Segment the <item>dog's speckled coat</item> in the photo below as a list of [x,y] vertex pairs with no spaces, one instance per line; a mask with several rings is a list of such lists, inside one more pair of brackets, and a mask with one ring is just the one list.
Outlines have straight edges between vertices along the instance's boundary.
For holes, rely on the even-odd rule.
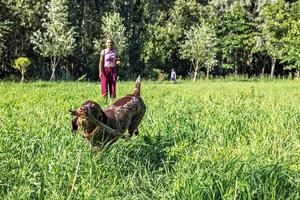
[[[146,107],[140,95],[140,83],[141,82],[137,81],[135,87],[135,93],[127,95],[119,99],[115,102],[107,107],[103,111],[98,103],[91,101],[87,101],[81,105],[78,111],[72,111],[76,116],[72,121],[73,131],[78,130],[78,126],[82,126],[83,130],[83,135],[90,143],[94,147],[100,147],[105,144],[111,144],[119,138],[107,132],[104,128],[100,127],[96,128],[98,127],[87,119],[88,120],[82,120],[79,113],[88,108],[89,108],[92,115],[99,121],[114,129],[119,133],[124,134],[127,129],[130,137],[132,137],[133,133],[138,136],[138,127],[143,118],[146,111]],[[94,130],[97,130],[95,133],[91,134]]]

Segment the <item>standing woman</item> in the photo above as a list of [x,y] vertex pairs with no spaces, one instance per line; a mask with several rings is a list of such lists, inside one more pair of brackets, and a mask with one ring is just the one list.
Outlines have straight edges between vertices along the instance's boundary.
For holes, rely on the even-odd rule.
[[119,61],[117,61],[117,53],[115,49],[113,47],[113,43],[112,39],[107,39],[106,42],[106,49],[102,50],[100,55],[99,70],[99,77],[101,81],[102,90],[101,90],[103,98],[107,99],[108,93],[108,88],[109,90],[110,97],[114,99],[116,96],[116,64],[119,64]]

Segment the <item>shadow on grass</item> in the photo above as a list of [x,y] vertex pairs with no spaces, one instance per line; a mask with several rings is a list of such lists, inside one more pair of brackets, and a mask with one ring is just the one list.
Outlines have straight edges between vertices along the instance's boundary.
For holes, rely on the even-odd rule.
[[129,145],[130,148],[128,149],[127,156],[131,157],[132,155],[132,159],[131,161],[141,164],[143,167],[148,169],[153,172],[158,170],[160,171],[164,171],[166,172],[172,170],[172,166],[177,162],[179,158],[176,156],[171,156],[168,152],[169,149],[173,146],[174,146],[174,140],[172,140],[161,135],[158,135],[154,137],[150,137],[150,136],[145,135],[137,142],[133,143]]
[[140,138],[132,139],[136,141],[131,141],[125,144],[123,142],[106,147],[97,154],[97,159],[96,163],[102,166],[105,162],[105,167],[112,171],[121,172],[120,176],[124,177],[125,176],[132,175],[138,171],[142,174],[148,173],[153,174],[153,173],[166,174],[170,173],[173,169],[174,164],[178,161],[179,157],[174,155],[170,155],[168,151],[174,144],[174,140],[171,140],[171,138],[166,138],[160,135],[153,137],[145,135],[141,136],[135,136]]
[[172,170],[172,166],[178,161],[178,157],[169,155],[168,150],[169,149],[173,146],[174,146],[174,139],[172,142],[170,139],[166,138],[161,135],[159,135],[155,137],[143,136],[142,139],[143,143],[141,144],[142,146],[139,153],[137,154],[136,155],[135,159],[140,162],[142,162],[146,161],[146,165],[148,165],[149,169],[152,170],[158,170],[163,168],[166,170]]

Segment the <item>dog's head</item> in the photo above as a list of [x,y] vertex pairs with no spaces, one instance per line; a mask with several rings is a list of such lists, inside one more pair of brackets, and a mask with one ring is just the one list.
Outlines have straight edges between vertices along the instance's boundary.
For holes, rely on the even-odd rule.
[[100,105],[93,101],[86,101],[86,102],[82,104],[78,110],[69,110],[71,114],[72,115],[76,117],[71,121],[72,127],[72,131],[77,131],[79,127],[82,127],[83,131],[88,133],[92,131],[92,130],[97,126],[91,123],[87,120],[81,117],[86,114],[88,109],[89,109],[90,113],[98,120],[102,121],[102,120],[104,116],[104,113],[101,108]]

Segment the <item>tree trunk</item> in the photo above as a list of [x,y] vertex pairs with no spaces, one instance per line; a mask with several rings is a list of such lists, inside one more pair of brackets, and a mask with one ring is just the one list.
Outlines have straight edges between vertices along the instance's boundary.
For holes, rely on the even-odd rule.
[[271,70],[271,74],[270,75],[272,79],[273,77],[275,69],[276,59],[277,58],[272,58],[272,63]]
[[245,62],[246,60],[246,64],[243,69],[243,74],[247,74],[248,76],[248,78],[251,74],[251,54],[248,54],[247,51],[243,51],[244,57]]
[[52,58],[51,59],[51,66],[52,72],[51,76],[50,81],[55,81],[56,79],[55,73],[57,65],[59,61],[59,58],[55,57],[54,57]]
[[81,64],[82,66],[86,66],[86,57],[87,53],[86,48],[86,43],[88,39],[87,22],[86,23],[87,13],[87,2],[88,1],[84,0],[80,3],[82,3],[82,17],[81,26],[81,30],[83,34],[81,40]]
[[22,68],[21,71],[21,83],[25,82],[24,81],[24,76],[25,72]]
[[41,65],[42,71],[41,73],[43,74],[41,74],[42,76],[43,81],[45,78],[45,62],[41,59],[43,58],[39,57],[38,58],[36,66],[37,64],[37,69],[39,65]]
[[236,76],[238,74],[237,63],[237,50],[235,53],[235,57],[234,66],[235,72],[234,72]]
[[71,62],[71,72],[73,79],[74,81],[75,79],[74,66],[74,62],[72,60]]
[[42,66],[42,78],[44,81],[45,77],[45,63],[43,61]]
[[210,79],[209,78],[209,73],[210,69],[209,71],[210,67],[207,67],[206,76],[206,80]]
[[296,79],[299,79],[300,75],[300,69],[297,69],[296,72]]
[[194,74],[193,83],[197,82],[196,81],[198,70],[199,67],[198,64],[199,66],[198,62],[194,63],[193,61],[194,69]]
[[262,70],[261,73],[261,77],[265,76],[264,75],[265,68],[266,60],[264,56],[262,56],[263,64]]
[[196,81],[197,73],[196,69],[194,73],[193,83],[197,82]]
[[50,81],[55,81],[56,78],[55,73],[56,70],[53,66],[52,68],[52,72],[51,76]]

